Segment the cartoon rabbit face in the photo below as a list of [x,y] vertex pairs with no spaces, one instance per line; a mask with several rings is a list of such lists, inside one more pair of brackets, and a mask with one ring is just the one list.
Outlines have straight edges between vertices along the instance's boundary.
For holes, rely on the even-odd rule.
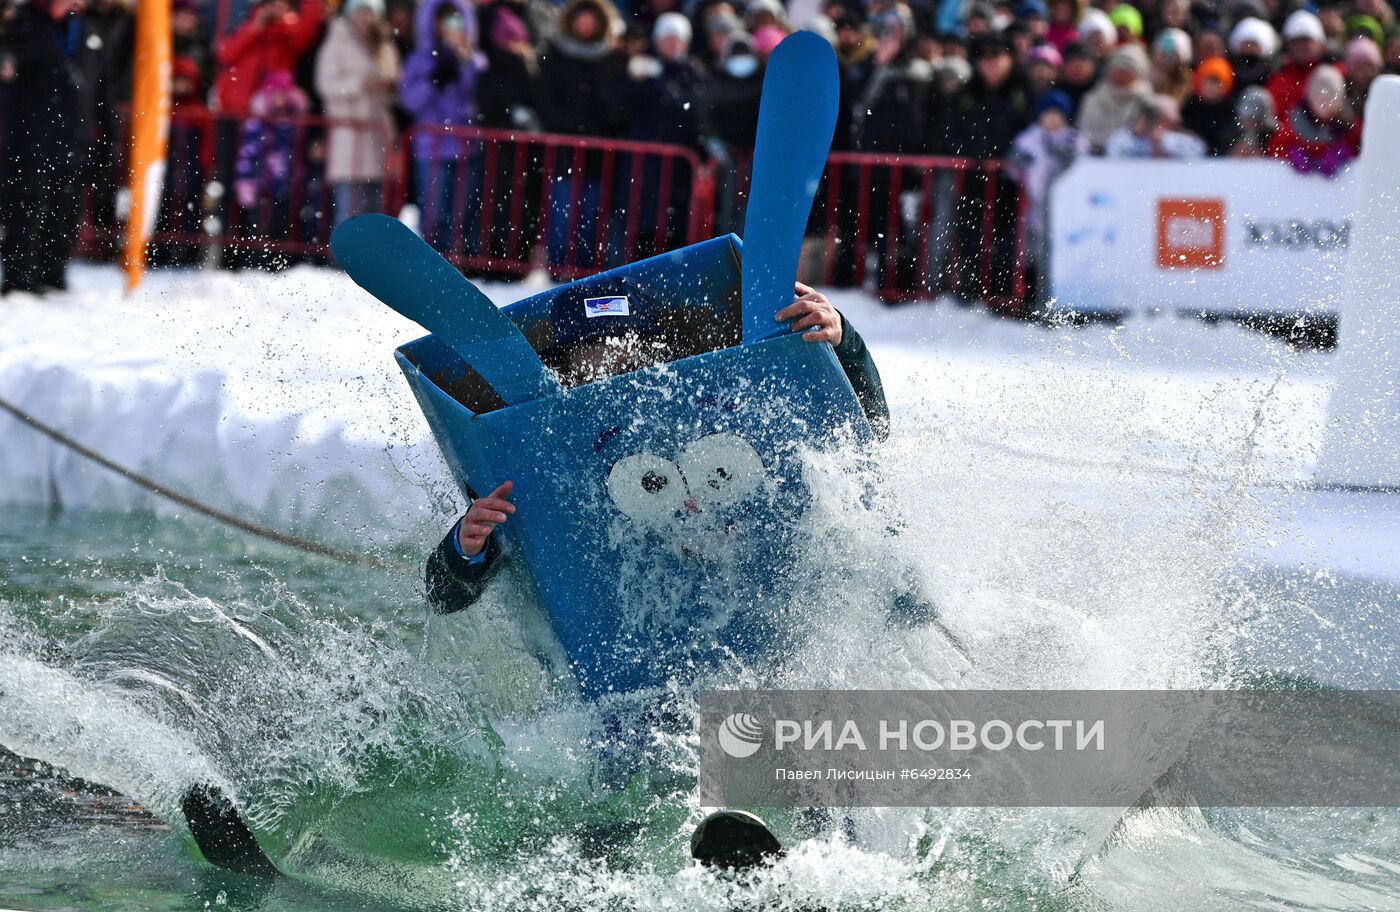
[[715,433],[698,438],[681,449],[674,461],[650,452],[632,454],[617,460],[610,469],[607,480],[607,489],[612,502],[621,513],[640,525],[663,533],[679,523],[698,529],[713,530],[730,522],[736,509],[761,491],[767,479],[762,458],[748,441],[729,433]]

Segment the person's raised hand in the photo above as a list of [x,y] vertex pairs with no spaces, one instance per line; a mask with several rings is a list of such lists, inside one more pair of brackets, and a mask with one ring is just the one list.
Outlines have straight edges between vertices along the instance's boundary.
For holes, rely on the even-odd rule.
[[513,487],[513,481],[506,481],[488,495],[475,499],[458,525],[458,543],[463,553],[469,557],[479,554],[485,546],[486,540],[498,526],[507,521],[508,516],[514,513],[517,508],[509,500]]
[[833,346],[839,345],[842,339],[842,322],[840,314],[824,295],[799,281],[794,287],[798,299],[777,313],[776,318],[778,322],[792,321],[792,332],[801,332],[804,340],[810,342],[829,341]]

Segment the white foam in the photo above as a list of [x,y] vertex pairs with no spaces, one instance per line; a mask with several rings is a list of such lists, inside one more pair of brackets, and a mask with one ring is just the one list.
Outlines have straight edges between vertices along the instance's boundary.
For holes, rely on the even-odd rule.
[[1363,146],[1368,152],[1359,159],[1360,200],[1354,218],[1345,286],[1346,314],[1339,327],[1338,395],[1334,404],[1333,429],[1324,452],[1320,474],[1322,481],[1353,486],[1400,486],[1400,364],[1394,355],[1400,332],[1400,76],[1380,76],[1371,87],[1365,113]]

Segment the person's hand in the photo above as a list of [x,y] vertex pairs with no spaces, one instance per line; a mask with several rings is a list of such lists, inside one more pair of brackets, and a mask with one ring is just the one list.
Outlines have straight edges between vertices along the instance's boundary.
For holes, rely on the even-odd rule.
[[795,302],[778,312],[776,319],[780,322],[792,321],[791,331],[802,332],[804,340],[810,342],[828,341],[834,346],[839,345],[842,339],[842,317],[826,297],[805,284],[798,282],[795,286],[795,293],[799,296]]
[[479,554],[485,546],[486,540],[498,526],[506,521],[509,515],[514,513],[517,508],[508,500],[513,489],[513,481],[506,481],[488,495],[474,500],[458,526],[458,543],[463,553],[469,557]]

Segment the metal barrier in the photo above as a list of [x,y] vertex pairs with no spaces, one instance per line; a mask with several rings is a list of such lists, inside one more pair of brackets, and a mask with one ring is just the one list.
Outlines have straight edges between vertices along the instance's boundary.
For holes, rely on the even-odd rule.
[[709,236],[712,193],[708,171],[694,150],[675,145],[459,127],[411,129],[404,139],[410,153],[422,235],[447,258],[468,271],[521,274],[542,265],[557,279],[572,279],[696,242]]
[[[280,266],[299,261],[325,262],[330,234],[338,220],[366,211],[392,211],[399,200],[402,168],[392,132],[382,124],[302,115],[242,117],[199,110],[172,113],[165,179],[149,251],[152,265],[211,265],[210,250],[217,251],[218,265],[233,268]],[[77,253],[100,259],[109,253],[117,228],[99,216],[126,170],[126,143],[120,142],[111,181],[88,181]],[[329,170],[328,154],[340,156]]]
[[[886,301],[897,302],[951,295],[966,300],[980,300],[999,312],[1023,314],[1030,289],[1026,248],[1026,199],[1018,180],[1000,162],[936,156],[901,156],[837,151],[830,155],[809,223],[801,273],[805,281],[841,287],[868,287]],[[737,154],[727,168],[717,167],[719,229],[740,231],[751,168],[749,158]]]
[[[327,262],[330,232],[343,219],[367,210],[399,214],[407,201],[418,204],[418,229],[442,253],[467,272],[519,277],[541,266],[562,281],[704,240],[716,231],[741,231],[751,162],[741,155],[706,163],[690,148],[660,144],[461,127],[411,129],[396,141],[382,124],[302,116],[245,119],[202,111],[176,111],[172,123],[166,181],[150,253],[153,265],[276,266],[302,260]],[[869,287],[888,302],[953,295],[1019,314],[1028,298],[1024,192],[1001,163],[932,156],[898,156],[843,152],[831,154],[808,227],[802,270],[803,279],[843,287]],[[102,181],[89,181],[79,251],[100,258],[110,255],[117,231],[109,202],[92,198]],[[116,157],[115,174],[125,174],[124,151]]]

